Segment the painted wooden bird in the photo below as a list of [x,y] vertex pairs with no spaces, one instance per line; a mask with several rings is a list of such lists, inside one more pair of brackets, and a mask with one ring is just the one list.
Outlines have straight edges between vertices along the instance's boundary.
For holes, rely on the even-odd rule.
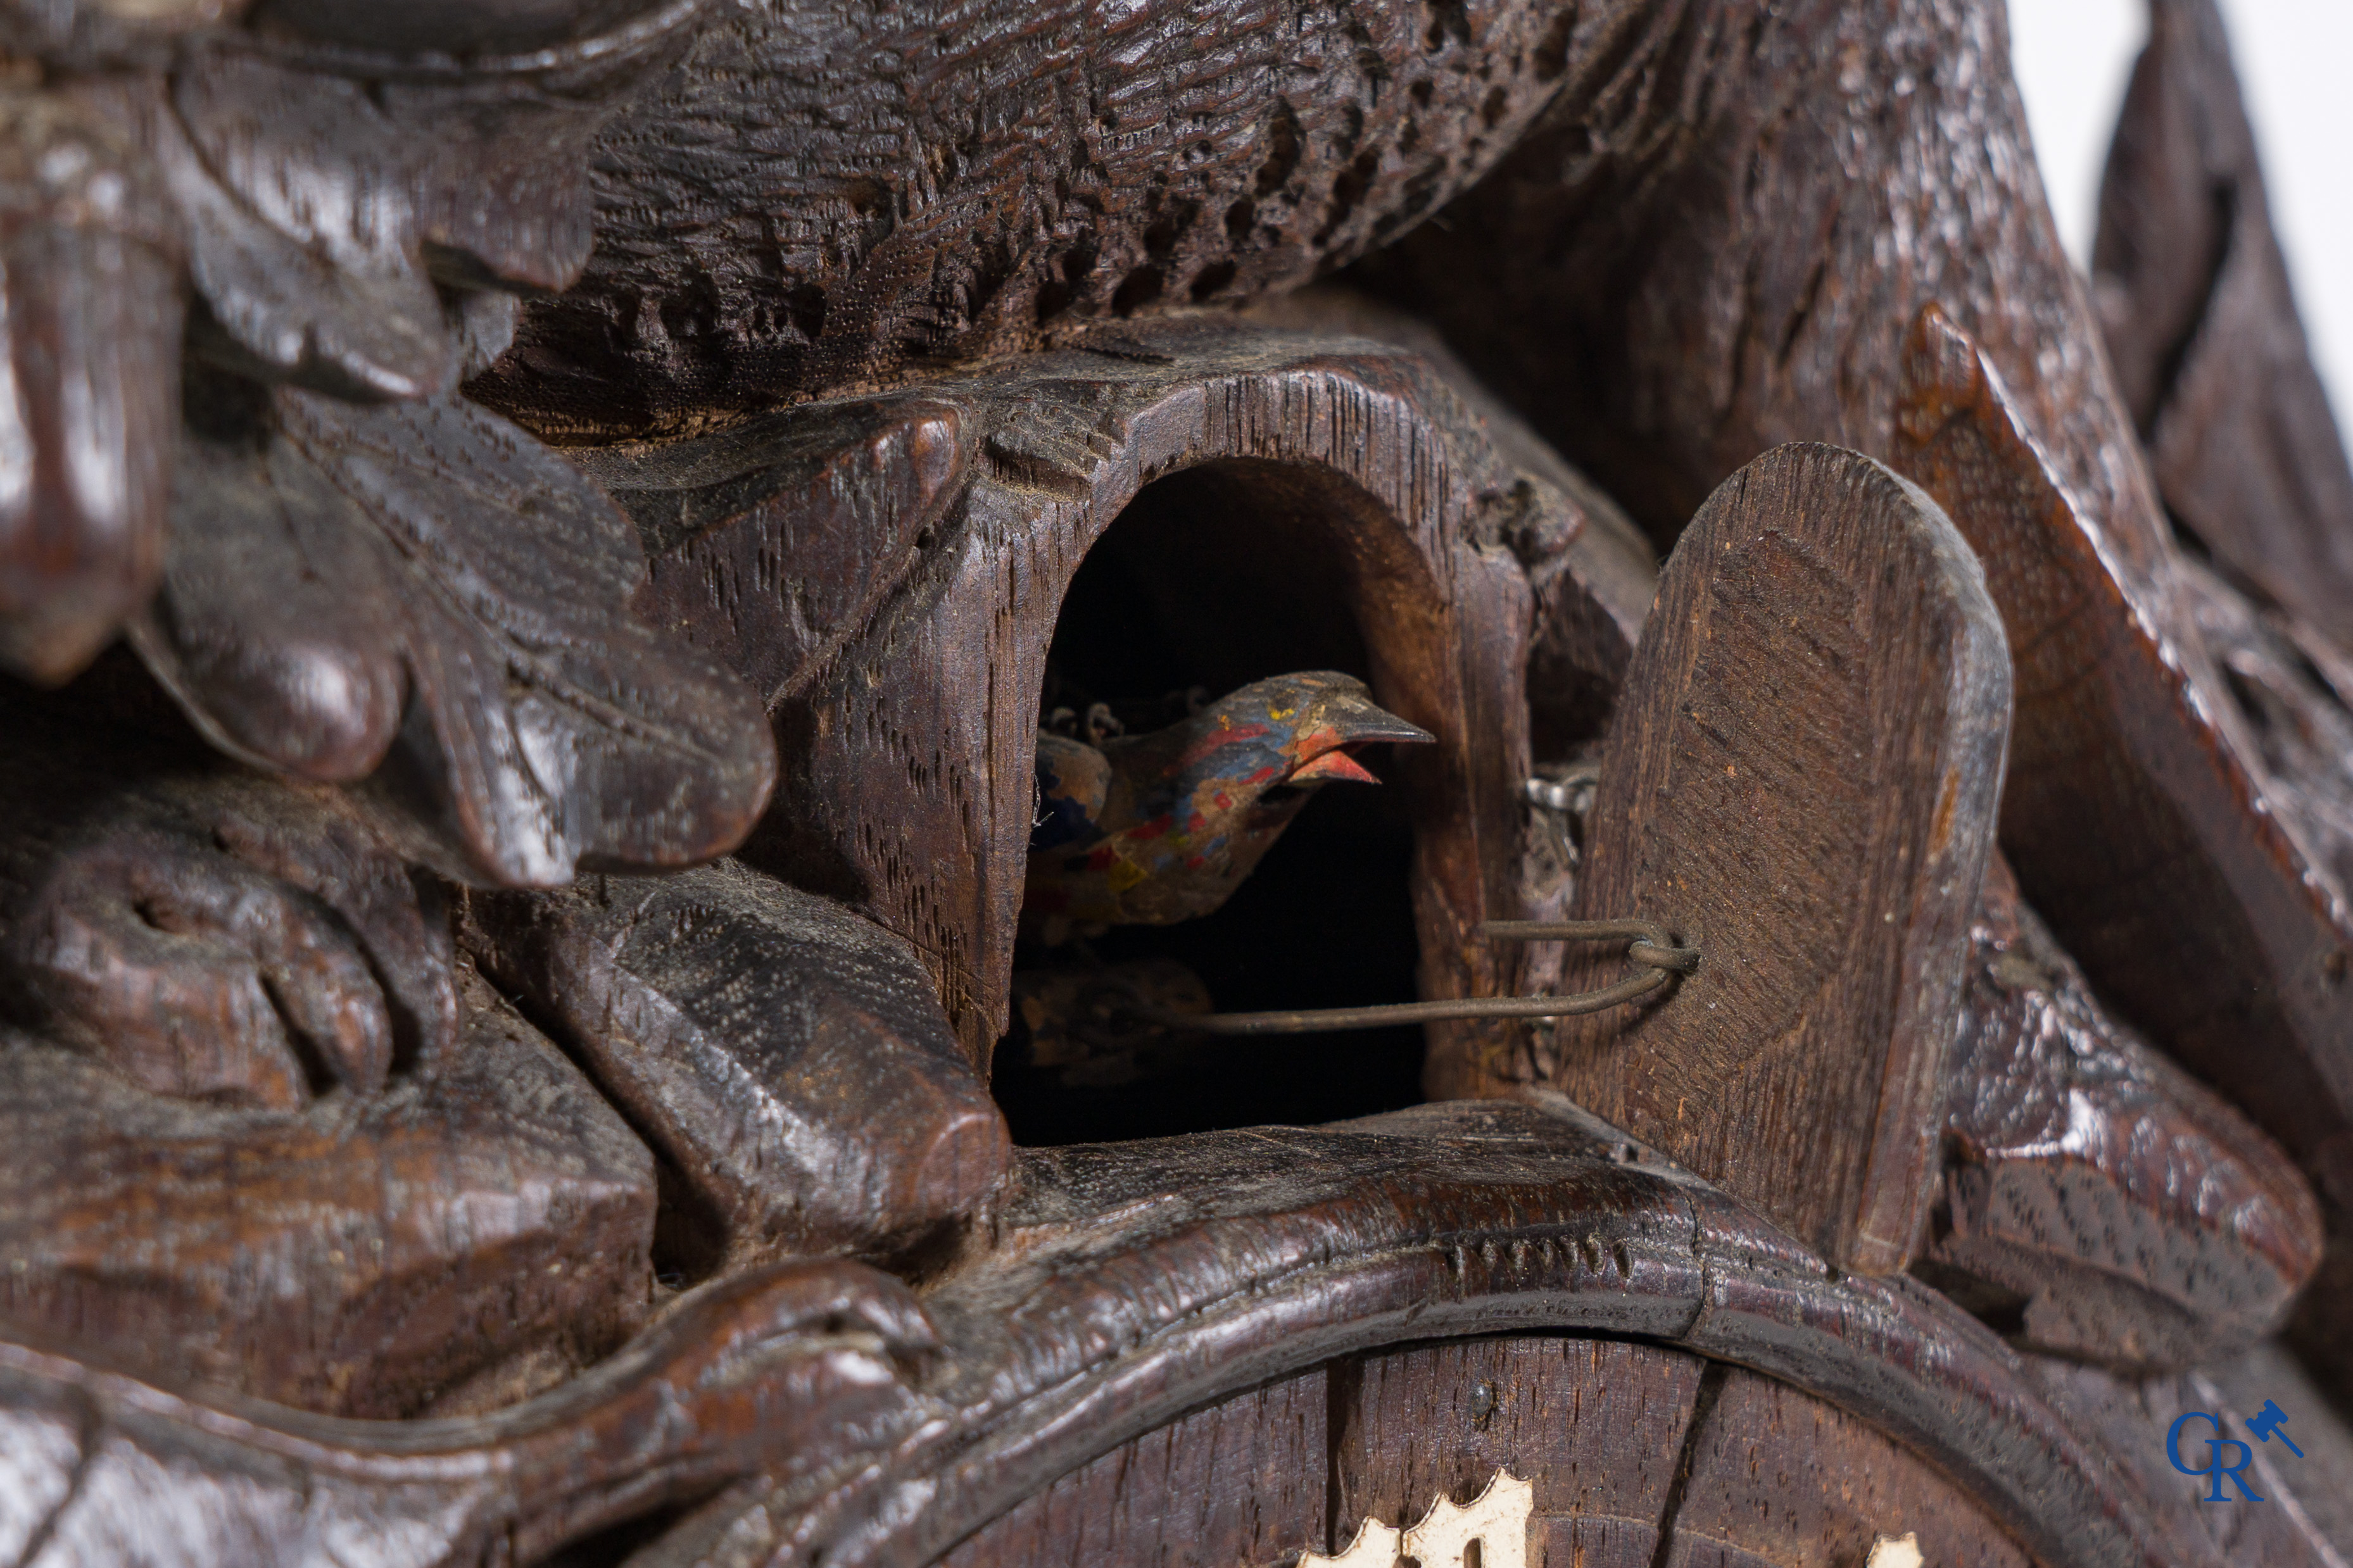
[[1022,915],[1023,932],[1052,944],[1114,924],[1167,924],[1212,912],[1249,875],[1316,790],[1330,781],[1379,782],[1349,752],[1373,742],[1429,742],[1430,734],[1374,705],[1363,682],[1335,671],[1310,671],[1271,678],[1243,687],[1176,724],[1142,735],[1108,737],[1099,745],[1041,731],[1037,754],[1038,792]]

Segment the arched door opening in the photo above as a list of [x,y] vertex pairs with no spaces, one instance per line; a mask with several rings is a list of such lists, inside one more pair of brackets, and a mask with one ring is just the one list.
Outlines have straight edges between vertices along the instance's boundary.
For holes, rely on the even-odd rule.
[[[1252,1124],[1328,1121],[1398,1108],[1419,1100],[1423,1033],[1418,1026],[1326,1035],[1219,1040],[1134,1026],[1105,1010],[1102,980],[1124,995],[1138,984],[1159,1000],[1237,1011],[1414,1001],[1419,956],[1411,892],[1414,831],[1397,746],[1378,742],[1356,750],[1355,760],[1381,782],[1322,784],[1254,869],[1213,912],[1167,924],[1124,924],[1049,943],[1030,920],[1015,952],[1013,1025],[996,1050],[992,1079],[1018,1142],[1036,1145],[1136,1138]],[[1411,707],[1410,698],[1383,691],[1382,660],[1370,657],[1356,612],[1368,577],[1383,576],[1377,529],[1362,525],[1371,500],[1327,471],[1230,460],[1185,469],[1143,489],[1091,549],[1066,592],[1050,646],[1039,717],[1082,739],[1109,722],[1134,734],[1159,728],[1255,681],[1302,671],[1334,670],[1367,681],[1383,708]]]

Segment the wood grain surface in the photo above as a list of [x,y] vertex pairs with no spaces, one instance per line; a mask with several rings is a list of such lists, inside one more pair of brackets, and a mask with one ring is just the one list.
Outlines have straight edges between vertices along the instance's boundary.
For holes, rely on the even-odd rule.
[[503,421],[457,396],[362,407],[296,389],[267,394],[221,377],[197,382],[208,402],[182,457],[174,500],[175,528],[163,590],[132,633],[143,658],[211,740],[234,757],[296,777],[360,784],[411,858],[480,886],[559,886],[581,866],[648,869],[704,860],[739,843],[766,802],[776,761],[751,693],[723,669],[638,621],[627,606],[645,581],[645,559],[630,522],[575,469]]
[[1789,441],[1832,441],[1893,463],[1902,393],[1887,375],[1920,309],[1936,301],[1978,341],[2026,404],[2028,425],[2076,506],[2114,537],[2118,568],[2138,578],[2165,555],[2166,524],[2104,365],[2099,335],[2051,219],[2007,54],[2006,12],[1998,0],[1804,0],[1763,11],[1746,0],[1696,0],[1690,4],[1581,5],[1563,11],[1562,95],[1486,180],[1350,275],[1440,329],[1474,373],[1665,545],[1724,479],[1763,451]]
[[0,1312],[92,1358],[167,1383],[236,1389],[290,1406],[382,1419],[492,1408],[561,1383],[614,1351],[649,1315],[656,1188],[651,1160],[616,1112],[559,1053],[477,981],[461,992],[469,1024],[457,1049],[427,1072],[357,1103],[338,1096],[290,1114],[141,1094],[88,1058],[9,1033],[0,1061],[6,1081],[0,1127],[0,1243],[10,1261],[0,1279]]
[[[2158,0],[2110,163],[2089,296],[2057,245],[2008,64],[2001,0],[0,0],[0,1562],[553,1568],[1283,1562],[1521,1474],[1535,1498],[1533,1561],[1595,1568],[1846,1568],[1906,1532],[1936,1564],[2342,1565],[2347,1442],[2321,1403],[2353,1387],[2352,477],[2303,342],[2216,0]],[[1317,1127],[1237,1125],[1410,1100],[1411,1034],[1293,1055],[1130,1053],[1160,1123],[1234,1131],[1015,1150],[1009,1126],[1098,1140],[1144,1126],[990,1102],[1014,970],[1071,933],[1021,918],[1040,722],[1105,696],[1184,708],[1302,670],[1335,671],[1423,731],[1250,879],[1151,889],[1287,984],[1444,999],[1605,984],[1618,958],[1484,939],[1495,917],[1651,916],[1698,945],[1701,967],[1642,1007],[1558,1026],[1436,1026],[1415,1108]],[[2200,1409],[2233,1434],[2274,1388],[2310,1457],[2256,1452],[2268,1506],[2217,1511],[2163,1456],[2168,1423]]]
[[1686,1451],[1667,1563],[1681,1568],[1764,1563],[1791,1568],[1843,1568],[1866,1562],[1875,1538],[1915,1535],[1923,1562],[1960,1568],[2029,1568],[2031,1560],[1967,1499],[1927,1467],[1865,1425],[1786,1385],[1740,1369],[1722,1369]]
[[10,1544],[27,1563],[68,1564],[148,1561],[245,1568],[364,1557],[386,1565],[543,1560],[565,1542],[723,1486],[773,1447],[778,1478],[834,1479],[837,1463],[905,1417],[902,1368],[934,1342],[919,1310],[893,1280],[855,1264],[807,1262],[774,1268],[701,1292],[590,1374],[552,1392],[472,1419],[398,1423],[338,1420],[210,1393],[192,1396],[16,1338],[0,1345],[0,1423],[8,1436]]
[[[2035,1559],[2090,1563],[2215,1563],[2211,1542],[2144,1528],[2145,1505],[2110,1485],[2110,1468],[2025,1382],[2025,1364],[1978,1323],[1916,1282],[1842,1278],[1759,1218],[1549,1093],[1539,1103],[1454,1102],[1316,1130],[1276,1129],[1030,1152],[995,1222],[995,1258],[950,1272],[923,1299],[950,1351],[931,1392],[962,1411],[957,1431],[915,1436],[884,1459],[869,1489],[818,1502],[789,1487],[742,1488],[681,1521],[642,1563],[724,1565],[766,1562],[787,1542],[826,1538],[842,1561],[919,1564],[1103,1453],[1219,1398],[1404,1340],[1546,1331],[1640,1336],[1765,1372],[1864,1418],[1955,1481]],[[1368,1452],[1374,1489],[1459,1473],[1452,1450],[1481,1436],[1393,1447],[1361,1426],[1351,1439],[1348,1412],[1385,1397],[1369,1373],[1358,1391],[1334,1376],[1325,1428],[1345,1453]],[[1600,1515],[1659,1487],[1659,1464],[1625,1475],[1611,1458],[1606,1485],[1567,1477],[1557,1506]],[[1450,1373],[1409,1404],[1468,1415],[1470,1392]],[[1574,1401],[1521,1391],[1521,1415],[1490,1416],[1507,1433]],[[1606,1427],[1547,1436],[1577,1454],[1612,1450]],[[1672,1401],[1608,1405],[1673,1426]],[[1472,1349],[1441,1366],[1529,1365]],[[1378,1454],[1420,1454],[1398,1476]],[[1332,1521],[1334,1549],[1355,1529],[1351,1520]],[[1567,1352],[1555,1363],[1582,1375],[1586,1362]]]
[[[2353,623],[2345,589],[2353,571],[2353,468],[2309,356],[2219,9],[2202,0],[2154,0],[2148,43],[2134,72],[2104,182],[2094,258],[2094,301],[2167,508],[2212,560],[2183,562],[2179,594],[2227,679],[2229,697],[2267,771],[2263,803],[2331,876],[2338,899],[2353,875],[2353,805],[2345,763],[2353,731]],[[2306,1293],[2296,1331],[2300,1344],[2333,1369],[2338,1387],[2353,1387],[2353,1338],[2345,1313],[2353,1267],[2353,1142],[2338,1132],[2307,1160],[2329,1201],[2330,1249],[2321,1281]],[[2324,952],[2324,975],[2343,958]]]
[[1225,1400],[1130,1442],[1049,1485],[937,1560],[940,1568],[984,1568],[1033,1563],[1044,1568],[1096,1568],[1103,1564],[1276,1564],[1323,1546],[1326,1539],[1333,1461],[1325,1427],[1331,1398],[1325,1370],[1321,1369]]
[[[1992,841],[2009,723],[2010,670],[2001,632],[1976,562],[1933,501],[1870,459],[1830,447],[1788,447],[1766,455],[1726,483],[1681,537],[1632,665],[1603,756],[1576,919],[1650,918],[1702,950],[1700,970],[1641,1008],[1573,1020],[1556,1033],[1554,1079],[1581,1103],[1766,1211],[1842,1267],[1876,1274],[1903,1268],[1918,1247],[1932,1188],[1947,1051],[1957,1022],[1968,922]],[[1564,977],[1572,991],[1601,984],[1613,961],[1579,954]]]
[[0,46],[17,65],[0,98],[0,248],[6,250],[5,357],[20,395],[0,422],[11,466],[26,469],[0,509],[0,666],[52,683],[84,668],[155,589],[180,426],[183,357],[364,402],[445,395],[507,346],[519,293],[562,289],[577,275],[592,247],[586,153],[596,133],[632,92],[675,63],[702,21],[702,2],[393,7],[175,0],[132,8],[12,4],[0,10]]
[[[1886,460],[1935,494],[1984,559],[2019,661],[2018,720],[2001,835],[2029,896],[2110,1003],[2288,1144],[2332,1201],[2351,1170],[2335,1131],[2332,1058],[2348,939],[2323,849],[2292,827],[2230,687],[2173,587],[2178,552],[2128,406],[2107,372],[2101,331],[2056,240],[2006,60],[2002,8],[1986,0],[1812,0],[1764,14],[1725,1],[1580,16],[1567,35],[1567,81],[1607,83],[1582,110],[1567,96],[1489,176],[1443,214],[1353,270],[1356,279],[1433,321],[1480,376],[1663,542],[1725,476],[1778,441],[1831,438]],[[2010,500],[1963,493],[1965,412],[1989,395],[2023,488]],[[1923,311],[1932,308],[1968,348],[1890,378]],[[2218,87],[2199,86],[2194,126],[2179,94],[2145,102],[2230,152]],[[2158,69],[2211,58],[2189,9],[2168,5]],[[2168,164],[2132,189],[2180,189],[2193,177]],[[2319,459],[2298,447],[2249,497]],[[1978,504],[2012,520],[1996,534],[1969,515]],[[2284,343],[2276,310],[2250,345]],[[2217,457],[2224,475],[2252,447]],[[2205,278],[2211,256],[2179,262]],[[2259,246],[2242,249],[2260,283]]]
[[1479,380],[1430,323],[1374,296],[1334,283],[1252,301],[1247,319],[1283,329],[1373,339],[1414,354],[1437,371],[1453,394],[1475,413],[1486,437],[1505,462],[1533,481],[1516,548],[1537,601],[1526,681],[1532,752],[1539,762],[1564,760],[1600,736],[1617,697],[1629,659],[1657,592],[1658,559],[1649,541],[1612,498],[1535,433],[1529,421]]

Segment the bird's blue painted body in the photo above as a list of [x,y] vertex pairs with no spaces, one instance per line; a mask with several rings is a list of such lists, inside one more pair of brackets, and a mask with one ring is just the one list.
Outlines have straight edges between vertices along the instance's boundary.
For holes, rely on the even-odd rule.
[[1145,735],[1107,740],[1100,749],[1059,736],[1041,735],[1038,758],[1039,793],[1022,913],[1025,931],[1054,942],[1081,929],[1134,923],[1167,923],[1209,913],[1247,877],[1317,788],[1332,779],[1377,782],[1349,756],[1349,748],[1376,742],[1428,742],[1430,734],[1375,706],[1363,682],[1337,672],[1315,671],[1276,677],[1244,687],[1176,725]]

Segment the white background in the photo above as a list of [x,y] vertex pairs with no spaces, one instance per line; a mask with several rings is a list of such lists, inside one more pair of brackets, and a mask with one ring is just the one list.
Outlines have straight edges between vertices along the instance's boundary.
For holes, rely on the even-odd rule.
[[[2353,430],[2353,0],[2221,0],[2240,81],[2261,153],[2274,219],[2294,280],[2299,309],[2340,430]],[[2078,267],[2088,264],[2100,175],[2127,75],[2147,34],[2144,0],[2010,0],[2014,67],[2057,223]]]

